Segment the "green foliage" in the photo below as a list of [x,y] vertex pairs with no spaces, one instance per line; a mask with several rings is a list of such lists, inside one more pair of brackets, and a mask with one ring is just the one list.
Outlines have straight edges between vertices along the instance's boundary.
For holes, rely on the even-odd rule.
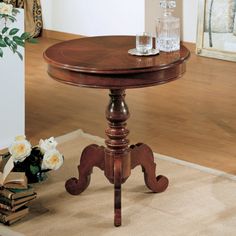
[[23,59],[23,57],[21,53],[17,51],[14,52],[19,56],[19,57],[22,61]]
[[14,35],[19,32],[19,29],[15,28],[14,28],[10,30],[9,35]]
[[7,47],[7,45],[6,44],[2,38],[2,37],[1,35],[0,42],[0,47]]
[[40,170],[39,166],[34,165],[30,165],[30,170],[33,175],[36,175]]
[[4,27],[2,30],[2,35],[6,33],[7,32],[9,28],[8,27]]
[[14,36],[13,39],[14,42],[18,45],[24,47],[24,43],[25,45],[24,40],[22,40],[22,38],[18,36]]
[[13,8],[12,12],[13,16],[15,16],[19,13],[21,12],[16,8]]
[[29,43],[36,44],[38,43],[38,40],[35,38],[30,38],[26,41]]
[[37,39],[32,38],[28,32],[25,32],[20,35],[18,35],[19,31],[21,31],[17,28],[10,28],[6,26],[8,20],[12,22],[16,22],[16,15],[21,11],[17,10],[19,9],[13,8],[12,13],[12,15],[0,14],[0,21],[3,20],[5,24],[5,26],[1,29],[0,30],[0,58],[3,58],[4,53],[3,48],[7,47],[22,60],[23,60],[23,56],[22,55],[19,51],[19,46],[24,47],[26,42],[33,43],[37,43]]
[[9,48],[11,45],[11,39],[6,36],[5,38],[4,36],[4,41]]
[[21,40],[26,40],[26,39],[30,38],[30,34],[28,32],[24,32],[20,37],[23,39]]

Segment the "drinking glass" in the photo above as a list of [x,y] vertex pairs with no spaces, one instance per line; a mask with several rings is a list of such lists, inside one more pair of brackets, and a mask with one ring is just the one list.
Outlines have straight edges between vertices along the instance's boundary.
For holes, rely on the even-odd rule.
[[153,47],[153,45],[152,36],[148,33],[145,32],[141,34],[137,34],[136,37],[136,50],[140,53],[145,54],[149,52]]

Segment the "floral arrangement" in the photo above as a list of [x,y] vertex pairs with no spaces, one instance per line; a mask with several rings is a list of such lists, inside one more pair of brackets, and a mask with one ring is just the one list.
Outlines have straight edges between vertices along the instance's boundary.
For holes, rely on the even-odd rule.
[[3,156],[5,157],[12,156],[14,162],[14,166],[13,171],[20,172],[25,172],[29,183],[39,182],[46,178],[45,172],[52,170],[57,170],[62,166],[64,159],[63,155],[56,149],[57,143],[53,137],[44,140],[40,139],[39,145],[32,147],[30,143],[25,136],[17,136],[11,146],[8,148],[9,152]]
[[19,46],[24,47],[26,42],[36,43],[37,42],[35,39],[31,38],[29,33],[25,32],[20,35],[16,35],[20,32],[18,28],[11,28],[7,26],[8,21],[11,21],[13,24],[16,20],[16,16],[19,12],[19,10],[15,8],[14,9],[12,4],[7,4],[3,2],[0,2],[0,22],[4,20],[4,25],[2,29],[0,29],[0,57],[3,57],[3,48],[9,47],[12,52],[17,54],[22,61],[23,57],[22,55],[18,50]]

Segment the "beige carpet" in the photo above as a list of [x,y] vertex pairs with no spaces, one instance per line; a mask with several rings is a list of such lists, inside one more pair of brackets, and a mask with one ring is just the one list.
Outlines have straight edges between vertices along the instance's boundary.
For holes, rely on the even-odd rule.
[[[60,150],[65,154],[65,164],[60,170],[51,172],[48,180],[35,186],[39,198],[32,203],[31,212],[27,217],[18,223],[8,228],[9,229],[27,236],[87,236],[94,235],[115,236],[132,235],[169,236],[236,236],[236,177],[227,174],[160,155],[156,155],[158,174],[165,174],[170,179],[170,185],[166,192],[159,194],[150,194],[144,184],[142,171],[140,167],[133,170],[131,176],[123,186],[122,202],[123,208],[123,226],[116,229],[113,225],[113,186],[108,182],[99,169],[95,168],[92,177],[91,184],[85,192],[78,196],[72,196],[65,192],[64,187],[65,180],[72,176],[77,174],[76,167],[82,149],[87,145],[93,143],[103,144],[103,139],[86,134],[79,130],[59,138]],[[0,226],[0,236],[15,236],[15,234],[4,234],[5,226]]]

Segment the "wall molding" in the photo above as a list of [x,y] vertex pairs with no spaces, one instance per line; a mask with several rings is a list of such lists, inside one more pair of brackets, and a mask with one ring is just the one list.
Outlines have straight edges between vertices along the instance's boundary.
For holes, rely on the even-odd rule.
[[86,36],[74,34],[61,32],[60,31],[56,31],[43,29],[42,33],[42,37],[47,38],[55,39],[65,41],[65,40],[69,40],[79,38],[85,37]]

